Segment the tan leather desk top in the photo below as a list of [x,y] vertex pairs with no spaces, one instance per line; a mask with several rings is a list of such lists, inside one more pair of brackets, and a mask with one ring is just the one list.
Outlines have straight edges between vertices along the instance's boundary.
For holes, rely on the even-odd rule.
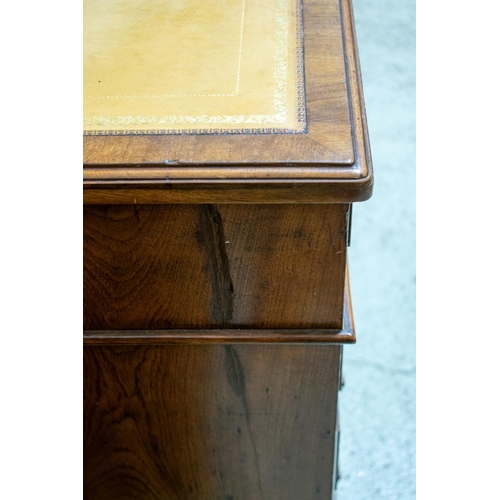
[[159,131],[181,130],[188,132],[252,129],[262,132],[267,128],[277,128],[285,132],[303,132],[305,128],[301,7],[293,0],[128,0],[84,0],[84,130],[130,131],[140,129]]
[[224,202],[231,203],[348,202],[365,200],[371,196],[373,179],[351,5],[347,0],[84,0],[84,202],[89,203],[186,203]]

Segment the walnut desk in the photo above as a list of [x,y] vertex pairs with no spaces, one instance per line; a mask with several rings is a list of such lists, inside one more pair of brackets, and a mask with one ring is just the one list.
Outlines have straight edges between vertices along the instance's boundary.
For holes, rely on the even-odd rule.
[[84,315],[84,499],[95,500],[330,500],[334,491],[338,434],[337,409],[342,344],[355,342],[346,266],[351,204],[370,198],[373,180],[350,0],[84,0]]

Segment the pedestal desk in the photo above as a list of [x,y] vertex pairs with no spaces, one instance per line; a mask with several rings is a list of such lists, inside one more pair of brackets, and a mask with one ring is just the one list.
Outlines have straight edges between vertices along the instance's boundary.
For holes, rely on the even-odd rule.
[[346,261],[352,203],[369,199],[373,182],[350,0],[84,0],[84,309],[84,499],[95,500],[329,500],[334,492],[338,435],[337,404],[342,344],[355,342]]

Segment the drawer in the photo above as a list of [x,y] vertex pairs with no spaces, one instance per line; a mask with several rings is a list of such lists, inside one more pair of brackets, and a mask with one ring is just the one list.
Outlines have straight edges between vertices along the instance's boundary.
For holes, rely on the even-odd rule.
[[84,330],[141,329],[266,328],[342,328],[346,258],[347,216],[348,204],[248,205],[176,204],[168,205],[84,205]]

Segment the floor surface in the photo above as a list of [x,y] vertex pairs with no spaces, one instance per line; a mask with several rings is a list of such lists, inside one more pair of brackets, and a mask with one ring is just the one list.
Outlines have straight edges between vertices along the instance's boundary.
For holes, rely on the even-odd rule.
[[374,193],[370,201],[354,205],[352,235],[349,260],[353,305],[358,340],[356,345],[344,347],[344,369],[345,385],[340,394],[340,420],[341,430],[339,459],[341,478],[338,484],[338,500],[410,500],[415,498],[415,0],[353,0],[354,11],[375,177]]

